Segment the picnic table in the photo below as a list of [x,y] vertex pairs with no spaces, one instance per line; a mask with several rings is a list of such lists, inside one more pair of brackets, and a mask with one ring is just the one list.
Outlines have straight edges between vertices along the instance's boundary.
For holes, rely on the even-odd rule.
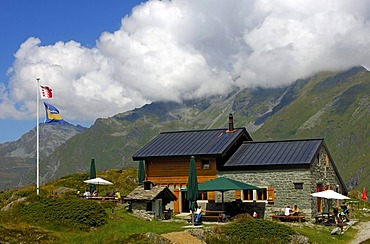
[[333,215],[328,212],[321,212],[317,213],[314,217],[315,219],[315,223],[325,223],[325,225],[330,225],[335,224],[335,216]]
[[108,201],[118,201],[114,196],[110,197],[111,196],[88,196],[90,197],[81,196],[83,199],[90,200]]
[[272,218],[272,220],[279,220],[283,222],[304,222],[305,220],[305,216],[301,215],[277,215],[275,214],[271,216]]
[[227,215],[226,217],[225,211],[221,210],[203,210],[202,212],[206,213],[204,214],[206,215],[202,215],[202,219],[205,220],[205,219],[210,220],[217,220],[219,222],[225,222],[227,219]]

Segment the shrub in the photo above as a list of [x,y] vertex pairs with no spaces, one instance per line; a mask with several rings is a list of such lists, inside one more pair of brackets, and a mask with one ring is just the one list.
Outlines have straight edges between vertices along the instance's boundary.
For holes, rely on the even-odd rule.
[[62,228],[70,228],[74,229],[87,230],[92,227],[98,227],[103,225],[106,223],[108,216],[104,209],[100,205],[99,203],[92,201],[88,201],[77,199],[60,198],[60,199],[41,198],[37,201],[22,203],[18,205],[21,214],[21,218],[27,221],[57,229]]
[[258,219],[243,218],[239,218],[237,222],[233,222],[228,225],[220,226],[216,228],[214,233],[207,235],[207,243],[290,243],[292,239],[291,235],[292,236],[295,232],[288,226],[273,222],[268,220]]

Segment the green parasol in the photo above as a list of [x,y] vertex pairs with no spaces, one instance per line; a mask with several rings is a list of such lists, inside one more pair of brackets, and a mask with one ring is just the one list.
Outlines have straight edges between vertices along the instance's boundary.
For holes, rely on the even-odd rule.
[[[90,172],[90,179],[92,179],[96,178],[96,172],[95,163],[95,159],[93,158],[91,159]],[[91,193],[95,191],[96,189],[96,185],[94,184],[90,184],[89,186],[89,190]]]
[[138,181],[139,185],[143,185],[144,183],[145,177],[145,173],[144,164],[143,160],[141,160],[139,161],[138,176]]
[[192,212],[192,222],[194,226],[194,213],[197,207],[198,187],[197,174],[196,169],[195,160],[194,156],[191,156],[189,172],[188,178],[187,193],[187,199],[189,202],[189,208]]

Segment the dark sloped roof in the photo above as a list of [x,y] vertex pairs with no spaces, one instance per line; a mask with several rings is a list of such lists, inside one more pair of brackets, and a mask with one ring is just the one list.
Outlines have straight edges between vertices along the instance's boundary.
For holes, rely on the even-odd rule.
[[177,198],[168,187],[160,186],[153,186],[152,189],[148,190],[144,190],[144,186],[138,186],[130,193],[125,197],[125,200],[142,201],[151,201],[155,199],[160,198],[171,201],[173,201],[177,200]]
[[231,132],[229,132],[225,129],[196,130],[186,131],[162,132],[134,155],[132,160],[141,160],[150,157],[196,156],[203,155],[207,155],[220,156],[226,152],[228,148],[230,148],[240,137],[244,136],[245,139],[252,140],[245,128],[238,128]]
[[245,142],[225,164],[224,167],[243,166],[263,166],[286,165],[299,165],[310,164],[322,144],[323,140],[321,139],[308,139],[306,140],[298,140],[276,141],[249,142]]

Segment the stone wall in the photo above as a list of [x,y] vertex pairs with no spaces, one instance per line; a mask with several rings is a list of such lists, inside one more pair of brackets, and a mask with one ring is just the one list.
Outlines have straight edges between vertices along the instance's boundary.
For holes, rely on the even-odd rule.
[[[288,205],[292,208],[296,204],[308,219],[312,218],[317,213],[318,207],[318,199],[311,196],[310,194],[317,191],[317,185],[321,184],[328,189],[338,190],[341,194],[343,187],[340,183],[333,166],[333,162],[331,158],[326,156],[327,154],[325,147],[321,147],[319,155],[311,164],[311,168],[292,168],[269,170],[228,171],[218,172],[218,177],[222,176],[263,188],[274,187],[274,202],[270,204],[266,201],[257,201],[265,204],[265,210],[264,217],[268,219],[273,214],[283,213],[286,206]],[[228,191],[224,195],[225,202],[235,200],[235,195],[234,191]],[[327,209],[328,204],[327,200],[322,200],[321,203],[323,211]],[[295,189],[295,183],[303,183],[303,189]],[[217,202],[221,201],[220,194],[217,194]],[[338,203],[335,200],[330,202],[333,205]],[[328,207],[330,211],[332,206]]]
[[[319,153],[318,157],[312,165],[311,169],[312,181],[312,186],[311,193],[316,192],[319,184],[323,191],[324,186],[326,190],[330,189],[338,192],[343,194],[343,190],[344,186],[341,183],[335,171],[333,159],[328,155],[325,147],[322,147]],[[327,199],[322,199],[321,202],[321,209],[325,211],[328,210],[328,204],[330,204],[329,211],[331,211],[333,206],[340,203],[340,201],[332,200],[329,203]],[[313,210],[313,214],[316,214],[318,211],[318,203],[321,201],[313,197],[311,199],[311,207]]]
[[146,201],[132,201],[131,208],[134,210],[141,210],[146,211],[147,205]]
[[[242,171],[229,171],[220,173],[220,176],[222,176],[263,188],[274,187],[274,202],[268,205],[267,201],[256,201],[258,202],[265,203],[265,212],[264,214],[265,218],[269,218],[273,214],[283,213],[286,206],[288,205],[291,207],[296,204],[306,215],[311,215],[311,196],[309,195],[311,187],[311,174],[309,169],[288,169],[284,170],[264,170]],[[231,201],[235,199],[234,192],[231,191],[224,195],[226,201]],[[303,189],[295,189],[295,183],[303,183]]]

